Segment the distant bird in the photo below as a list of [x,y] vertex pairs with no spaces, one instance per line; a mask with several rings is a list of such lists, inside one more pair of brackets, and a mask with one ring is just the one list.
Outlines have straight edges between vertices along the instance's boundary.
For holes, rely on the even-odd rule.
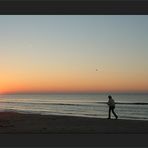
[[95,70],[98,71],[98,69]]

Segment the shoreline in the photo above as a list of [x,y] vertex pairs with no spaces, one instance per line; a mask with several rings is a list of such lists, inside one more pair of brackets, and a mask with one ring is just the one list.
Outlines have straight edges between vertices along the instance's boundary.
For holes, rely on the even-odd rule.
[[99,134],[148,134],[148,121],[144,120],[140,120],[114,119],[110,119],[110,120],[102,118],[83,117],[73,116],[53,115],[28,114],[24,113],[10,112],[11,111],[7,112],[0,112],[0,133],[9,133],[7,134],[16,133],[33,133],[38,134],[42,133],[51,134]]
[[[51,114],[53,113],[49,114],[40,113],[32,112],[27,111],[29,112],[23,111],[9,110],[2,110],[1,112],[0,110],[0,114],[3,113],[11,113],[9,114],[13,113],[17,114],[30,115],[34,115],[49,116],[55,116],[60,117],[58,116],[69,117],[73,117],[84,118],[99,119],[107,119],[107,115],[106,118],[102,117],[93,116],[81,115],[67,114],[63,115],[65,114],[57,114],[59,113],[55,114],[57,113],[53,114],[55,113]],[[118,120],[122,120],[135,121],[147,121],[148,123],[148,118],[135,118],[137,117],[131,118],[126,118],[126,117],[124,118],[118,117]],[[115,118],[114,116],[113,118],[113,114],[111,120],[114,120]]]

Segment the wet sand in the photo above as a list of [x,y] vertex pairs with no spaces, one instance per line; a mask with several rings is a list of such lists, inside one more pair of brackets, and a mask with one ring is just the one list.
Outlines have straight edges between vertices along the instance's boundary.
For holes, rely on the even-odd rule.
[[0,133],[36,133],[61,134],[59,133],[68,134],[66,133],[72,134],[76,133],[77,134],[101,134],[99,133],[106,134],[118,134],[116,133],[123,134],[148,134],[148,121],[131,120],[127,120],[117,119],[119,120],[111,119],[112,120],[96,118],[80,117],[64,116],[52,115],[48,115],[28,114],[23,114],[12,112],[0,112]]

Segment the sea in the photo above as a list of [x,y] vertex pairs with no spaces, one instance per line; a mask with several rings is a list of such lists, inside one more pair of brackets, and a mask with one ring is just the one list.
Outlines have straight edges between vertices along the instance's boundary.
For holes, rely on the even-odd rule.
[[[77,116],[84,117],[103,118],[107,118],[108,116],[108,108],[107,103],[109,94],[102,93],[80,94],[77,93],[73,94],[26,94],[0,95],[0,112],[14,111],[14,112],[31,114],[52,115]],[[111,94],[116,103],[116,106],[115,111],[118,115],[119,119],[138,120],[148,120],[148,94],[147,94],[122,93],[124,94]],[[114,116],[111,117],[114,118]]]

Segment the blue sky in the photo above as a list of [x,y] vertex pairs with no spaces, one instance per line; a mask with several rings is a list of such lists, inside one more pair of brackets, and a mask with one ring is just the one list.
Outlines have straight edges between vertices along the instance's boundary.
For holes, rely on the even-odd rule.
[[[138,90],[143,91],[147,90],[148,82],[147,78],[148,72],[148,28],[147,30],[148,22],[148,16],[137,15],[127,15],[123,16],[117,15],[75,15],[60,16],[56,15],[35,15],[33,16],[29,15],[25,16],[1,15],[0,18],[1,22],[0,27],[1,36],[0,37],[0,54],[1,52],[0,63],[2,77],[1,77],[0,81],[3,85],[0,89],[6,88],[12,89],[13,83],[18,81],[21,82],[21,87],[26,88],[34,83],[41,84],[41,90],[54,88],[64,90],[62,83],[68,83],[72,85],[65,85],[65,90],[69,87],[72,91],[77,88],[88,91],[90,88],[90,91],[96,90],[101,91],[106,90],[118,90],[118,85],[122,91],[126,90],[126,83],[129,90]],[[94,73],[96,67],[102,71],[98,74]],[[111,89],[111,86],[106,84],[115,82],[115,86]],[[36,88],[33,84],[33,90],[39,90],[40,87]],[[56,86],[50,85],[52,83],[56,84]],[[84,85],[80,84],[80,81],[85,84]],[[57,77],[59,83],[55,80]],[[3,81],[7,78],[7,82]],[[74,79],[72,76],[74,73]],[[11,88],[9,83],[9,81],[11,84]],[[15,80],[12,78],[16,77]],[[75,82],[72,81],[73,78]]]

